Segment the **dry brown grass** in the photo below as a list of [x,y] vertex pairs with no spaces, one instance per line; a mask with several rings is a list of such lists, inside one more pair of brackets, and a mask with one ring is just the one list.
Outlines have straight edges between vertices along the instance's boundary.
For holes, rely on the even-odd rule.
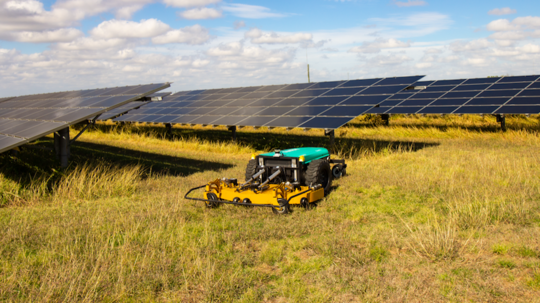
[[[74,145],[72,166],[66,172],[52,171],[40,153],[26,149],[17,159],[3,154],[0,178],[1,197],[4,207],[0,209],[0,301],[51,301],[246,302],[436,302],[440,301],[507,302],[538,302],[540,295],[540,175],[539,138],[535,128],[536,118],[509,118],[509,130],[505,135],[495,131],[496,125],[491,118],[468,116],[462,118],[400,117],[392,119],[390,127],[381,126],[368,117],[357,119],[357,126],[339,129],[338,152],[348,159],[348,177],[336,180],[333,192],[313,210],[296,209],[290,216],[275,216],[266,209],[225,206],[208,211],[199,203],[184,200],[183,196],[188,189],[219,177],[240,177],[251,152],[268,149],[274,144],[307,136],[310,142],[325,142],[318,131],[275,131],[244,129],[238,135],[248,139],[236,144],[219,136],[219,130],[175,128],[178,138],[165,141],[162,129],[154,128],[152,134],[145,134],[146,127],[103,129],[85,134],[78,145]],[[256,145],[255,136],[259,136],[268,145]]]

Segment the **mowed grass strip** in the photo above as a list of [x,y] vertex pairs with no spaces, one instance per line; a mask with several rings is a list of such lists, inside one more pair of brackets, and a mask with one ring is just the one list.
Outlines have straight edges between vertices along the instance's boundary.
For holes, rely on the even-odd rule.
[[[332,193],[311,210],[296,208],[289,216],[275,216],[267,209],[224,206],[209,211],[202,204],[182,199],[188,189],[221,177],[242,178],[250,153],[297,146],[321,146],[328,142],[320,131],[247,129],[240,130],[237,143],[231,142],[229,133],[222,129],[176,127],[169,139],[163,129],[144,125],[118,127],[104,124],[86,133],[72,148],[73,155],[70,167],[63,171],[58,168],[52,151],[25,149],[15,157],[7,153],[0,155],[1,223],[0,250],[0,301],[53,301],[251,302],[464,301],[535,302],[540,296],[540,160],[536,118],[508,117],[508,133],[499,132],[493,118],[466,116],[461,118],[393,117],[389,127],[382,126],[376,117],[363,117],[337,131],[336,148],[348,161],[347,177],[334,181]],[[34,145],[52,148],[51,138],[44,138]]]

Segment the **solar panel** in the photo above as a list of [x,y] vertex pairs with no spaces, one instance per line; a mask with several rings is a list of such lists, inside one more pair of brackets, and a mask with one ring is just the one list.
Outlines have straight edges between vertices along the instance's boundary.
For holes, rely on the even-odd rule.
[[[135,109],[145,105],[149,103],[150,102],[134,101],[133,101],[106,112],[100,115],[98,120],[96,121],[105,121],[119,116],[133,109]],[[151,94],[154,95],[156,94]]]
[[99,89],[21,96],[0,102],[0,153],[77,123],[97,116],[102,113],[118,107],[170,86],[168,83],[155,84]]
[[[376,113],[395,114],[399,113],[412,114],[416,113],[427,114],[538,114],[540,106],[540,75],[530,76],[500,77],[417,82],[414,86],[425,86],[425,89],[404,92],[396,94],[387,101],[380,103],[378,107],[371,109],[367,113]],[[390,104],[394,100],[400,101],[396,104]]]
[[[191,91],[181,92],[164,97],[162,101],[150,103],[139,109],[130,111],[126,114],[113,120],[121,122],[152,122],[186,124],[239,126],[262,126],[295,128],[293,127],[332,129],[339,127],[415,83],[424,76],[382,78],[282,85]],[[152,111],[158,108],[163,111]]]

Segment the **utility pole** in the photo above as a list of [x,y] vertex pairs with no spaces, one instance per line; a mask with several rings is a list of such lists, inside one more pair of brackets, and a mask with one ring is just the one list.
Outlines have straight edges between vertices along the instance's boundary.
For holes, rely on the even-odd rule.
[[308,63],[307,65],[307,69],[308,83],[310,83],[310,67]]

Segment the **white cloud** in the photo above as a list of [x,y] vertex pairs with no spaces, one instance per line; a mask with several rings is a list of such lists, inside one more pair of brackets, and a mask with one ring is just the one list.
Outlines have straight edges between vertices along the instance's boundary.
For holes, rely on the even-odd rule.
[[287,44],[298,43],[312,40],[313,36],[312,34],[304,33],[287,34],[283,35],[273,32],[264,32],[257,28],[253,28],[245,33],[245,37],[251,39],[251,42],[255,44]]
[[486,27],[489,31],[511,31],[519,29],[519,26],[510,22],[509,20],[505,19],[499,19],[489,23]]
[[139,22],[120,20],[116,20],[112,20],[103,22],[89,32],[95,38],[107,39],[116,38],[148,38],[157,36],[166,32],[171,28],[167,24],[155,19],[142,20]]
[[407,2],[399,1],[394,0],[394,4],[399,7],[408,7],[419,6],[423,6],[427,5],[427,2],[419,0],[407,0]]
[[60,0],[53,5],[53,10],[60,9],[66,10],[72,13],[80,15],[84,17],[91,16],[110,11],[114,12],[116,18],[123,19],[127,19],[131,18],[132,14],[141,9],[147,4],[153,3],[155,0]]
[[15,33],[13,40],[20,42],[39,43],[64,42],[68,42],[85,35],[79,30],[74,28],[65,28],[56,30],[39,32],[32,32],[28,31]]
[[71,42],[59,43],[53,46],[54,49],[71,51],[92,50],[90,51],[100,50],[117,49],[125,47],[128,42],[124,39],[115,38],[113,39],[96,39],[89,37],[82,37]]
[[488,14],[491,15],[506,15],[513,14],[517,13],[517,10],[509,8],[510,7],[506,7],[499,9],[500,8],[496,8],[494,9],[489,11]]
[[357,46],[349,50],[349,52],[360,53],[379,53],[382,49],[399,48],[406,48],[410,47],[410,42],[403,42],[394,38],[386,39],[380,38],[370,42],[364,42],[361,46]]
[[184,11],[179,13],[178,15],[183,18],[186,19],[192,20],[203,19],[214,19],[222,17],[222,12],[216,9],[210,8],[205,8],[207,7],[203,8],[196,8]]
[[183,43],[185,44],[196,45],[204,44],[211,39],[208,29],[207,29],[197,24],[196,25],[190,26],[180,29],[173,30],[169,31],[163,35],[152,38],[152,43],[157,44]]
[[234,29],[237,30],[241,28],[246,27],[246,23],[243,21],[235,21],[234,24]]
[[485,39],[481,39],[465,42],[461,41],[457,41],[450,44],[450,49],[455,52],[460,52],[473,51],[484,50],[489,48],[493,46],[491,42],[484,38]]
[[273,18],[280,17],[284,17],[288,15],[279,13],[274,13],[269,8],[261,6],[242,4],[229,4],[222,7],[223,10],[241,18],[252,19]]
[[169,6],[185,8],[192,7],[199,7],[206,6],[212,4],[216,4],[221,2],[221,0],[162,0],[165,4]]

